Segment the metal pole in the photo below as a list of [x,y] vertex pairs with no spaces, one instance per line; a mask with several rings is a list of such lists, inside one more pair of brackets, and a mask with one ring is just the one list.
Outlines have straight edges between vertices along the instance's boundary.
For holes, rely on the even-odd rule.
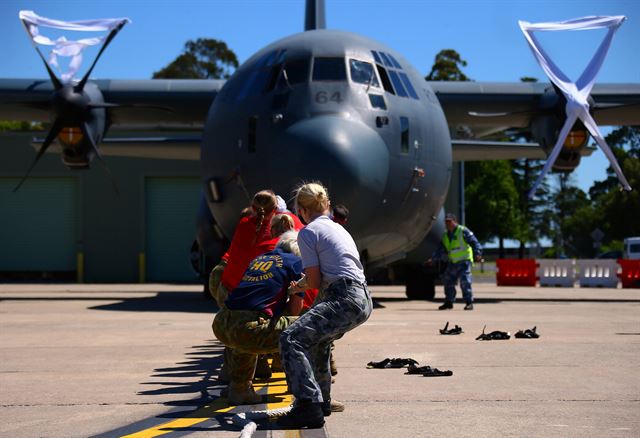
[[465,188],[464,165],[464,161],[459,161],[459,203],[460,201],[459,210],[459,224],[466,224],[465,211]]

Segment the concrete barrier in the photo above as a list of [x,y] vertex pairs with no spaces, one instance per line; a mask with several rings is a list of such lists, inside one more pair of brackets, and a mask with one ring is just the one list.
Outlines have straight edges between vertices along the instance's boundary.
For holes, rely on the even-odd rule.
[[539,284],[542,287],[546,286],[555,287],[573,287],[575,280],[575,261],[566,259],[537,259]]
[[587,259],[585,260],[578,260],[579,281],[580,287],[603,287],[616,288],[618,283],[618,278],[617,274],[618,270],[618,264],[616,260],[610,259]]
[[621,283],[622,288],[640,288],[640,260],[629,260],[621,259],[616,262],[620,265],[621,269],[619,276],[622,284]]

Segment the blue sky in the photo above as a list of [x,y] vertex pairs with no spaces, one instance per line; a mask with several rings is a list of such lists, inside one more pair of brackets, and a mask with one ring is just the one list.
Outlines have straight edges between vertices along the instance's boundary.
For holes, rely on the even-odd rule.
[[[516,23],[520,19],[531,22],[556,21],[589,15],[624,15],[628,18],[616,35],[606,61],[598,77],[598,82],[640,83],[640,57],[637,52],[640,41],[640,1],[636,0],[510,0],[465,0],[437,1],[401,0],[326,0],[327,27],[358,33],[382,42],[400,51],[421,72],[428,74],[436,54],[443,48],[455,48],[469,64],[463,71],[476,81],[518,81],[521,76],[531,76],[546,81]],[[181,51],[186,40],[204,37],[225,41],[242,62],[264,45],[304,29],[304,0],[157,0],[153,1],[127,0],[96,1],[92,0],[1,0],[0,5],[0,36],[3,42],[0,78],[24,77],[43,78],[46,74],[18,18],[18,10],[32,10],[42,16],[64,20],[128,17],[132,20],[112,43],[93,72],[93,78],[145,79],[174,59]],[[578,77],[604,35],[604,30],[539,34],[546,49],[571,78]],[[574,181],[585,190],[596,180],[605,178],[607,161],[599,149],[574,172]],[[67,30],[68,39],[76,39],[78,34]],[[94,52],[88,52],[87,59],[91,59]]]

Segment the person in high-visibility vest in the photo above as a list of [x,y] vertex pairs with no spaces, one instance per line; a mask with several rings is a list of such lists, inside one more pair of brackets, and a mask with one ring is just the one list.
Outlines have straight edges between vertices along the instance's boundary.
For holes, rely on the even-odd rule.
[[464,310],[473,310],[472,276],[471,269],[474,261],[482,261],[482,248],[471,230],[462,225],[458,224],[456,216],[450,213],[445,216],[445,224],[447,231],[443,235],[440,245],[429,260],[427,260],[427,264],[431,264],[434,259],[439,261],[445,254],[448,262],[443,278],[445,294],[445,301],[438,310],[452,309],[456,294],[455,286],[459,279],[463,297],[466,303]]

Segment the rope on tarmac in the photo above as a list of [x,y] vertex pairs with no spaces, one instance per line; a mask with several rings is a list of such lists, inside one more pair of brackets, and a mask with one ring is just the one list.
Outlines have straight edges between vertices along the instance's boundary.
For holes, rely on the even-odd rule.
[[288,413],[291,409],[291,407],[282,408],[267,410],[251,411],[235,414],[231,419],[232,423],[242,428],[240,438],[251,438],[257,429],[257,425],[255,420],[261,420],[278,417]]

